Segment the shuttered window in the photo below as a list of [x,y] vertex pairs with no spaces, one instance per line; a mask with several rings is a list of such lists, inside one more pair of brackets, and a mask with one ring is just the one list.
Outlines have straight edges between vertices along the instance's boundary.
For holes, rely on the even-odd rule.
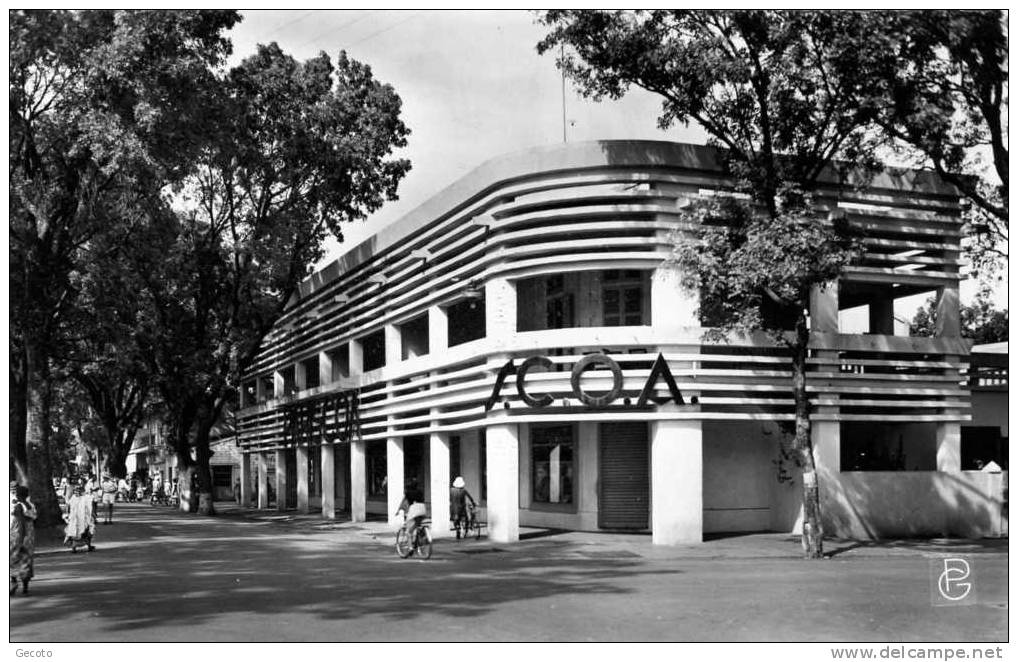
[[611,529],[647,529],[649,524],[649,455],[647,429],[646,423],[602,423],[599,428],[599,482],[600,486],[599,503],[599,527]]

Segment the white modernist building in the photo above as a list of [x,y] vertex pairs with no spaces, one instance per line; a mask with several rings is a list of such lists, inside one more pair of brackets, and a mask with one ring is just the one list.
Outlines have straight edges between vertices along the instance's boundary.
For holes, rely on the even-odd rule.
[[[650,531],[656,544],[686,543],[715,532],[795,531],[801,515],[801,479],[782,424],[794,418],[788,354],[763,337],[739,337],[720,343],[705,341],[695,293],[685,292],[666,261],[686,198],[731,191],[717,152],[705,147],[661,142],[614,141],[570,144],[527,151],[489,161],[303,283],[244,380],[239,420],[243,501],[267,508],[270,464],[279,507],[319,512],[327,518],[393,517],[408,482],[422,487],[434,515],[435,534],[447,534],[448,485],[459,474],[483,504],[492,540],[515,541],[521,526]],[[862,190],[830,180],[815,194],[823,212],[840,208],[865,238],[865,259],[813,297],[808,381],[826,532],[843,537],[1000,534],[1007,474],[964,470],[961,428],[971,420],[970,389],[964,384],[970,344],[959,336],[958,297],[961,226],[958,195],[925,172],[898,171],[882,174]],[[894,300],[924,291],[938,296],[938,336],[920,338],[895,335]],[[848,309],[860,309],[869,323],[864,333],[844,333],[839,323]]]

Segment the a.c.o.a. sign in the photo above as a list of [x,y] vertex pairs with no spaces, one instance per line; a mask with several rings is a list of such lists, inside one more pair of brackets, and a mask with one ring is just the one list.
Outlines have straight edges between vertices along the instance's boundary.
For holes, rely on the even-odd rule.
[[[621,395],[623,387],[623,373],[618,363],[608,356],[600,353],[586,356],[573,365],[570,381],[573,395],[585,405],[592,408],[603,408],[613,403]],[[526,377],[530,370],[536,367],[549,369],[554,365],[546,356],[533,356],[526,359],[517,367],[512,358],[500,369],[492,393],[485,405],[485,410],[490,410],[498,403],[506,379],[511,375],[515,376],[516,390],[521,400],[531,407],[541,408],[553,405],[554,397],[547,393],[535,394],[527,390]],[[678,404],[686,404],[663,355],[659,353],[634,406],[643,407],[649,400],[658,404],[673,400]],[[596,366],[607,368],[612,374],[612,387],[608,392],[596,395],[584,391],[581,385],[581,377],[585,371]],[[656,383],[663,378],[669,391],[669,397],[655,399],[652,395]]]

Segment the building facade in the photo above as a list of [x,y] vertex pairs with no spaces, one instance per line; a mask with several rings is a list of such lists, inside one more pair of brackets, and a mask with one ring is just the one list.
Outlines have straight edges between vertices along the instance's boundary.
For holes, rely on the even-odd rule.
[[[784,425],[793,419],[790,361],[786,352],[763,336],[705,341],[695,293],[685,291],[667,260],[686,199],[730,192],[717,152],[706,147],[660,142],[609,141],[535,149],[489,161],[301,284],[243,382],[238,422],[243,502],[268,508],[270,472],[278,507],[352,518],[394,517],[406,483],[421,486],[432,511],[436,536],[447,534],[448,487],[458,474],[481,502],[492,540],[516,541],[521,526],[648,531],[659,544],[694,542],[713,532],[795,531],[801,519],[801,479]],[[1005,475],[962,470],[960,426],[970,419],[970,396],[962,380],[970,347],[959,335],[958,298],[961,226],[957,193],[922,172],[883,173],[861,191],[831,182],[816,197],[822,212],[840,209],[865,237],[865,259],[812,297],[809,386],[816,453],[827,534],[858,537],[935,534],[989,535],[998,529]],[[934,339],[895,335],[894,300],[926,291],[937,294],[939,328]],[[869,320],[865,332],[842,333],[841,321],[851,310]]]

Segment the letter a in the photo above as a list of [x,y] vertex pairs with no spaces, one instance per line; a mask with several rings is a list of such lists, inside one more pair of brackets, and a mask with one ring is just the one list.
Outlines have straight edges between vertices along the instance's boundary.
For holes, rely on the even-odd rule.
[[516,374],[516,369],[513,360],[511,359],[499,370],[493,390],[489,398],[485,404],[485,411],[492,409],[499,399],[500,393],[505,381],[508,376]]
[[[637,406],[644,406],[649,399],[659,405],[664,403],[671,399],[675,400],[676,403],[681,405],[685,404],[684,400],[681,393],[677,387],[676,383],[664,358],[660,352],[654,363],[650,374],[641,392],[637,401]],[[670,398],[652,398],[651,395],[658,380],[662,375],[670,392]]]

